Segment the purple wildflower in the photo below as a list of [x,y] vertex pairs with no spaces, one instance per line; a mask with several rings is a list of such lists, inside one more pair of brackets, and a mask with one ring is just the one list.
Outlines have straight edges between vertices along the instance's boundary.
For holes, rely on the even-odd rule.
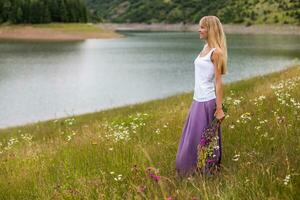
[[200,145],[202,146],[206,144],[206,141],[204,137],[202,137],[200,141]]
[[161,179],[161,176],[157,175],[159,172],[159,170],[152,167],[148,167],[146,170],[146,172],[151,178],[157,182]]
[[152,173],[150,173],[150,177],[157,182],[161,179],[161,177]]

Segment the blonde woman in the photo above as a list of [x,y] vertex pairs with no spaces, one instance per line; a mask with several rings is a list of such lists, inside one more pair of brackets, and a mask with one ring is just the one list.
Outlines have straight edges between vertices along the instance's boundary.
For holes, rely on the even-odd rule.
[[[200,39],[204,40],[205,44],[202,50],[194,61],[195,69],[195,83],[193,101],[186,119],[178,149],[176,159],[176,171],[178,176],[187,175],[196,172],[197,160],[197,146],[199,143],[201,135],[215,117],[221,121],[224,119],[225,115],[222,108],[222,100],[223,96],[222,83],[222,75],[227,73],[227,50],[226,39],[221,22],[216,16],[205,16],[200,19],[198,31],[200,35]],[[221,133],[221,125],[217,131],[219,136],[218,143],[217,159],[218,158],[217,166],[220,166],[222,154]]]

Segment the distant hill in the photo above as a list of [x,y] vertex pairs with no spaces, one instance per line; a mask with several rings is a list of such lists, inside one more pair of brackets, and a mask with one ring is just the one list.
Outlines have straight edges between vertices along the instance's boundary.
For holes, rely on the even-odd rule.
[[267,23],[268,24],[300,24],[300,0],[251,0],[247,1],[241,0],[163,0],[93,0],[86,0],[87,5],[91,12],[94,20],[104,22],[127,23],[157,23],[161,22],[168,23],[177,23],[181,22],[186,23],[197,23],[202,16],[207,15],[215,15],[221,18],[223,23],[234,23],[257,24]]

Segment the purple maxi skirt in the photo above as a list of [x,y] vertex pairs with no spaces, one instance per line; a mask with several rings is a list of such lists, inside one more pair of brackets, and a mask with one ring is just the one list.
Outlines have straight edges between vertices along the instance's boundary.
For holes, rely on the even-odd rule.
[[[199,144],[201,135],[204,131],[214,119],[214,115],[216,108],[216,98],[208,101],[203,102],[199,102],[193,99],[192,105],[190,107],[188,115],[186,119],[184,127],[182,133],[176,157],[176,171],[178,175],[188,175],[194,173],[196,169],[197,163],[197,145]],[[218,130],[218,134],[219,138],[218,142],[219,147],[218,156],[219,158],[217,164],[219,165],[221,162],[222,153],[221,138],[222,131],[220,126]]]

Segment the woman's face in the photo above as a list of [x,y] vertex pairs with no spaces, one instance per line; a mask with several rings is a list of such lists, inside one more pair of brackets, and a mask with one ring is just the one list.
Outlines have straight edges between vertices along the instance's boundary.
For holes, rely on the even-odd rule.
[[207,39],[207,29],[203,24],[201,20],[199,23],[199,28],[198,29],[199,35],[201,39]]

